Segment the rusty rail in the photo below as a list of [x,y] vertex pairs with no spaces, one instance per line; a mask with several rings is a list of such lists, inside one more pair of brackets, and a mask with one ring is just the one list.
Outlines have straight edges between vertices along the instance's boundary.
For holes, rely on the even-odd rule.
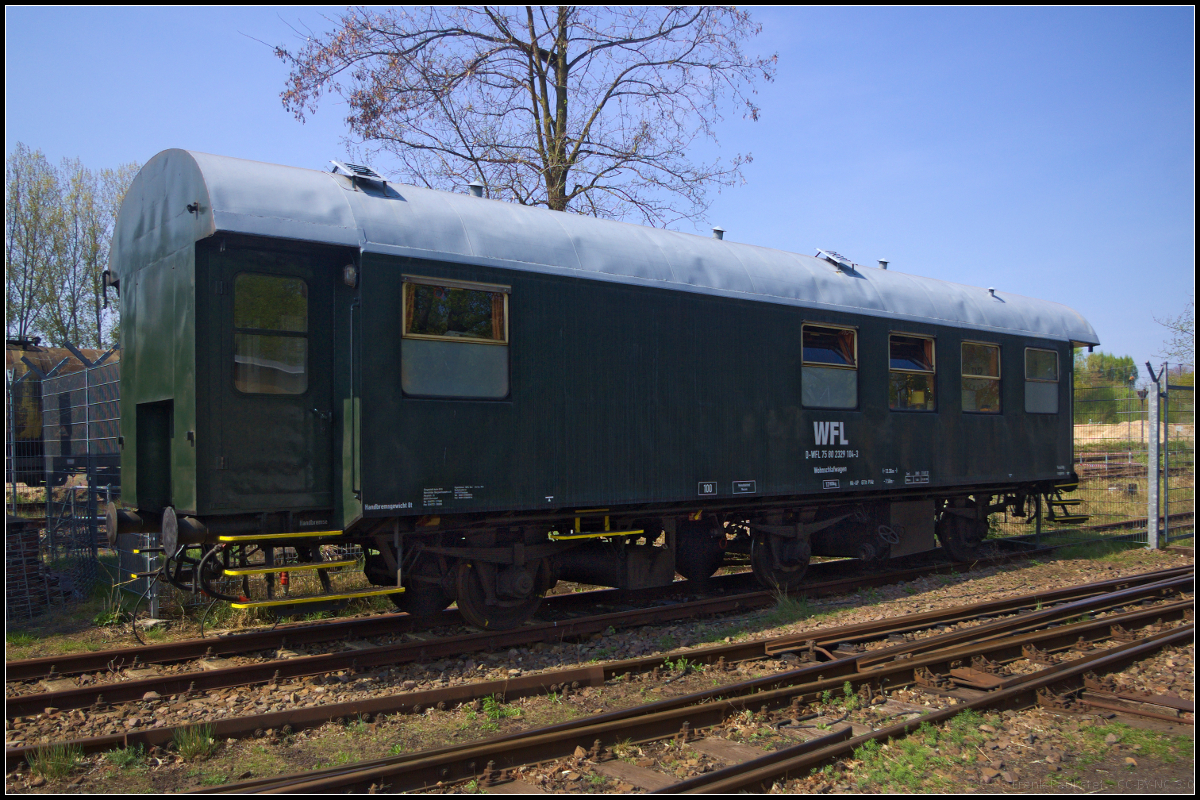
[[[961,659],[961,652],[951,656],[940,654],[891,666],[885,676],[852,672],[831,678],[754,693],[748,687],[756,681],[724,688],[738,692],[735,697],[665,710],[654,704],[627,712],[615,712],[588,720],[591,724],[555,731],[544,729],[472,745],[398,757],[390,763],[373,763],[223,786],[219,792],[310,793],[385,788],[391,791],[414,791],[444,783],[480,778],[483,766],[491,761],[500,769],[570,756],[577,747],[594,748],[596,740],[609,746],[623,740],[642,742],[671,737],[685,730],[694,731],[719,724],[731,714],[784,708],[795,702],[815,699],[824,691],[839,688],[845,683],[896,688],[914,683],[919,668],[948,670],[951,660]],[[1189,624],[1184,629],[1162,633],[1143,640],[1077,659],[1069,665],[1079,673],[1101,670],[1117,655],[1126,654],[1150,642],[1159,647],[1190,640],[1194,627]],[[1046,671],[1016,677],[1019,682],[981,700],[1003,699],[1046,685],[1037,681]],[[995,643],[978,652],[990,657],[1026,644],[1032,639],[1028,635],[1011,642]],[[886,727],[881,736],[898,736],[901,730],[915,730],[919,722]],[[809,755],[823,762],[841,746],[835,745]],[[788,761],[773,767],[786,773],[793,765]],[[882,732],[852,740],[856,746]],[[1055,676],[1045,682],[1058,681],[1059,667],[1054,667]],[[921,721],[940,721],[935,713]],[[1042,640],[1060,638],[1065,634],[1058,632]],[[967,706],[955,706],[950,715]],[[1076,630],[1064,635],[1074,639]],[[829,667],[828,662],[810,670]]]
[[[76,674],[183,661],[213,656],[236,655],[291,646],[410,632],[418,628],[414,619],[406,614],[392,613],[364,618],[317,623],[294,623],[269,630],[86,653],[66,654],[12,661],[5,664],[7,681],[63,677]],[[687,582],[677,581],[673,585],[635,592],[607,589],[546,597],[541,614],[559,614],[601,606],[659,599],[695,590]],[[964,566],[948,562],[863,576],[841,577],[814,583],[804,588],[797,596],[827,596],[862,586],[876,586]],[[732,591],[743,597],[747,607],[768,605],[775,600],[774,593],[760,589],[747,573],[711,578],[711,595]],[[466,624],[455,609],[442,612],[430,627]],[[846,572],[846,562],[813,565],[811,575]],[[991,561],[1025,557],[1038,551],[1022,550]],[[561,620],[548,620],[545,625],[563,624]],[[748,584],[754,585],[753,591],[745,591]],[[664,622],[674,618],[665,615]]]
[[[760,657],[769,653],[777,639],[766,639],[613,662],[600,666],[563,670],[522,677],[412,693],[215,721],[214,732],[223,737],[248,736],[259,730],[289,726],[296,730],[355,715],[404,713],[498,694],[515,697],[555,690],[568,686],[596,685],[621,674],[649,670],[673,655],[697,663],[712,664]],[[1070,598],[1089,588],[1097,593],[1089,607],[1073,602],[1068,615],[1114,604],[1113,597],[1129,603],[1129,590],[1103,592],[1156,574],[1149,573],[1041,594],[1042,601],[1053,597]],[[138,745],[153,746],[171,741],[175,728],[165,727],[107,736],[70,741],[88,752]],[[891,628],[872,627],[877,638],[896,632],[929,627],[943,621],[962,621],[971,605],[903,617],[890,621]],[[863,659],[908,652],[908,645],[897,645],[833,662],[823,662],[815,666],[832,668],[832,674],[841,675],[853,664],[853,671],[861,671]],[[976,605],[984,615],[1020,610],[1038,599],[1036,594]],[[967,630],[998,636],[1000,632],[1030,627],[1031,617],[1025,614]],[[869,624],[819,630],[808,634],[818,640],[844,640],[849,633],[862,640]],[[6,761],[11,765],[42,744],[6,750]],[[756,691],[779,685],[777,675],[746,684]],[[1136,613],[1132,619],[1175,612],[1174,606],[1158,607]],[[1134,598],[1161,593],[1163,581],[1147,584]],[[930,637],[947,645],[961,641],[961,631]],[[728,686],[708,691],[709,697],[729,692]],[[702,693],[687,698],[689,704],[706,695]],[[676,701],[661,701],[655,707],[663,707]],[[1053,622],[1054,617],[1043,615],[1043,623]],[[1187,578],[1177,577],[1171,580],[1186,582]]]
[[[149,691],[162,695],[200,692],[229,687],[264,683],[348,669],[358,670],[530,644],[601,632],[605,630],[733,611],[774,602],[774,595],[765,591],[728,598],[710,598],[673,605],[595,616],[563,622],[544,623],[504,632],[485,632],[438,640],[405,642],[342,653],[304,656],[225,668],[107,683],[58,691],[34,693],[6,698],[5,714],[8,719],[37,713],[47,708],[72,709],[139,700]],[[1140,596],[1159,591],[1158,583],[1166,588],[1185,584],[1191,579],[1182,575],[1137,586],[1136,578],[1114,580],[1117,585],[1136,584],[1111,595],[1115,603],[1127,595]],[[1050,618],[1059,613],[1071,613],[1076,604],[1086,604],[1088,600],[1077,600],[1064,611],[1059,607],[1035,613]],[[784,647],[765,651],[769,654],[788,648]]]
[[1040,692],[1067,682],[1082,684],[1083,676],[1089,672],[1102,673],[1123,667],[1168,646],[1189,643],[1194,640],[1194,624],[1188,624],[1182,628],[1153,635],[1143,640],[1122,645],[1095,656],[1087,656],[1065,664],[1053,666],[1027,676],[1022,682],[968,702],[942,709],[814,751],[796,752],[789,757],[773,759],[770,763],[757,759],[668,787],[665,791],[672,793],[728,793],[766,790],[777,780],[806,772],[826,762],[850,756],[859,747],[869,742],[900,738],[918,729],[921,725],[942,723],[967,710],[1028,707],[1038,702]]
[[[478,743],[309,773],[228,785],[219,791],[313,792],[364,789],[374,786],[392,791],[412,791],[436,784],[480,777],[482,766],[490,760],[502,768],[567,756],[577,747],[592,748],[596,741],[611,744],[624,739],[643,741],[674,735],[687,722],[692,731],[720,723],[728,714],[759,708],[767,711],[818,698],[823,691],[840,688],[844,683],[890,689],[913,684],[920,670],[947,672],[966,655],[981,655],[997,662],[1025,657],[1029,647],[1048,652],[1077,648],[1081,637],[1087,642],[1111,637],[1115,625],[1131,625],[1155,618],[1178,619],[1191,612],[1195,604],[1190,600],[1163,607],[1135,611],[1105,619],[1062,626],[969,645],[954,639],[950,649],[898,661],[864,673],[857,669],[861,656],[848,656],[837,661],[812,664],[786,674],[757,679],[644,706]],[[1077,659],[1073,664],[1092,664],[1115,650],[1128,650],[1135,643]],[[1009,678],[1001,692],[1021,687],[1042,673]]]

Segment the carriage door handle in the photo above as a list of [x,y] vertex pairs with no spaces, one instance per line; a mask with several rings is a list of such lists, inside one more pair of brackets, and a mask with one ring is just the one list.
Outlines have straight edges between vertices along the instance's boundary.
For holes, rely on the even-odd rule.
[[313,408],[312,411],[319,419],[327,421],[332,421],[333,416],[332,411],[327,411],[323,412],[316,408]]

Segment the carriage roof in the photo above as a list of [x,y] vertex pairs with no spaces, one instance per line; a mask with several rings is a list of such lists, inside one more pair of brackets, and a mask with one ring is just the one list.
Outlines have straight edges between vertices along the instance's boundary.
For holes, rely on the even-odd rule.
[[1094,328],[1076,311],[1057,303],[902,273],[868,267],[844,270],[826,260],[753,245],[393,183],[384,185],[339,174],[172,149],[158,154],[144,166],[125,197],[112,245],[112,269],[119,277],[221,231],[355,247],[361,251],[559,275],[789,305],[823,311],[860,314],[992,332],[1025,335],[1089,345],[1099,344]]

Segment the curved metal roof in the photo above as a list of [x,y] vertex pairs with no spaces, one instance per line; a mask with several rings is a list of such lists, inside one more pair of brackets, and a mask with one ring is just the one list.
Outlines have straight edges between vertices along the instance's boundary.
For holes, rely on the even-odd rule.
[[666,288],[830,311],[846,312],[1098,345],[1093,328],[1079,313],[1061,304],[968,286],[870,267],[847,272],[822,259],[729,241],[403,185],[357,184],[345,175],[169,149],[152,158],[135,178],[122,207],[113,240],[112,268],[119,276],[218,232],[242,233],[351,246],[367,251]]

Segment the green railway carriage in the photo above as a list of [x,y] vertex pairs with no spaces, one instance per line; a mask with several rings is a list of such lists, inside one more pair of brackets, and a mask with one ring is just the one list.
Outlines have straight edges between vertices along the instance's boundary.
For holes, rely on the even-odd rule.
[[518,625],[559,578],[630,588],[711,576],[728,551],[747,553],[761,581],[790,587],[800,580],[811,553],[879,559],[942,546],[969,557],[987,532],[987,515],[1005,507],[1022,514],[1028,500],[1072,479],[1071,347],[1099,343],[1083,317],[1059,304],[851,264],[835,254],[804,255],[395,184],[352,164],[325,173],[170,149],[150,160],[133,183],[118,218],[110,272],[122,299],[123,496],[137,511],[110,510],[110,531],[162,531],[170,579],[217,594],[215,579],[234,573],[230,553],[262,552],[262,575],[286,552],[324,575],[318,544],[351,540],[367,548],[367,576],[405,608],[422,614],[456,601],[467,618],[484,628]]

